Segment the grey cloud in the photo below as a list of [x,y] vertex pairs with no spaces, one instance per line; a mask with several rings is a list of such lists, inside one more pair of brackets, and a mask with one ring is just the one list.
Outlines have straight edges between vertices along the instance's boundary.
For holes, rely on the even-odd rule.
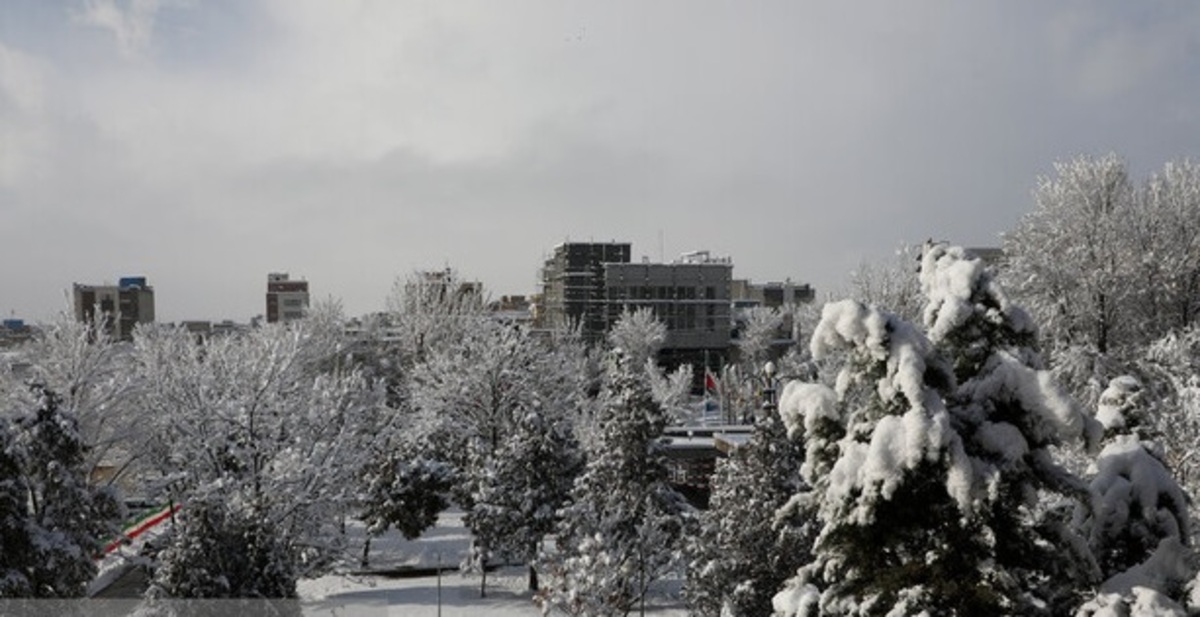
[[[38,317],[54,310],[70,281],[142,270],[158,283],[164,318],[243,318],[261,310],[262,275],[277,268],[308,276],[316,293],[341,296],[351,313],[381,308],[393,278],[410,269],[454,265],[498,293],[531,293],[542,253],[566,237],[631,240],[636,253],[659,256],[705,247],[734,257],[738,276],[806,279],[827,292],[861,261],[888,258],[899,243],[935,237],[972,244],[994,243],[1031,205],[1029,190],[1056,158],[1114,149],[1142,170],[1196,152],[1200,10],[1189,5],[1135,7],[1122,3],[813,3],[697,4],[692,2],[375,4],[264,0],[161,7],[138,18],[153,31],[123,22],[105,31],[33,7],[25,21],[62,46],[37,46],[38,37],[0,27],[0,122],[0,135],[13,137],[0,162],[0,198],[9,223],[0,232],[0,256],[29,266],[0,276],[0,287],[27,289],[0,309]],[[115,33],[100,54],[96,34],[121,31],[146,33],[140,59],[122,59]],[[135,3],[76,3],[77,11],[114,6],[134,20]],[[41,93],[32,99],[14,83],[37,83]],[[6,9],[5,21],[23,20],[21,10]]]

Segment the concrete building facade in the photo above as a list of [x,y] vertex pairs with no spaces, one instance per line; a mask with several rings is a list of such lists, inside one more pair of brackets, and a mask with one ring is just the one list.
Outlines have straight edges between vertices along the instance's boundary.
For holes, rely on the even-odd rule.
[[746,279],[734,279],[731,284],[731,295],[734,305],[739,308],[758,306],[773,308],[780,308],[786,305],[796,305],[812,302],[815,298],[815,292],[811,285],[794,282],[790,279],[780,282],[757,283]]
[[117,285],[95,285],[75,283],[73,287],[73,302],[75,317],[79,321],[92,322],[96,319],[98,311],[110,335],[119,340],[131,340],[134,327],[140,323],[153,323],[155,319],[155,302],[154,291],[144,276],[121,277]]
[[730,303],[732,262],[729,258],[713,258],[707,250],[683,255],[673,263],[609,263],[604,266],[604,284],[607,302],[605,328],[611,328],[625,310],[650,309],[657,319],[667,326],[667,338],[664,348],[670,350],[699,350],[722,351],[730,345],[731,307]]
[[268,323],[296,320],[302,318],[306,313],[309,306],[309,291],[308,282],[304,280],[291,280],[288,273],[269,273],[268,277],[266,299],[266,319]]

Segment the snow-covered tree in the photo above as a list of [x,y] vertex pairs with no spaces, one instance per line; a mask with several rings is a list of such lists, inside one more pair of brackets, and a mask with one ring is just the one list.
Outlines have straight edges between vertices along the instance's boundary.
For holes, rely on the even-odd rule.
[[840,347],[851,352],[834,389],[818,384],[792,387],[781,411],[793,435],[803,434],[807,451],[802,476],[812,490],[797,497],[800,504],[815,509],[821,530],[814,547],[814,557],[774,600],[775,610],[785,615],[820,614],[882,614],[895,609],[904,614],[923,610],[983,614],[997,612],[1001,603],[988,588],[978,567],[987,551],[981,527],[963,514],[970,509],[969,465],[939,389],[953,382],[945,367],[934,361],[928,340],[903,320],[853,301],[827,304],[812,343],[815,358]]
[[100,553],[104,540],[116,531],[116,522],[123,511],[112,490],[89,486],[86,448],[73,415],[64,410],[57,394],[39,385],[31,388],[31,399],[9,401],[17,408],[8,410],[12,423],[0,423],[0,442],[4,451],[0,456],[0,531],[4,552],[0,556],[0,595],[48,598],[81,597],[96,573],[94,556]]
[[371,457],[364,466],[362,481],[365,487],[360,499],[362,506],[358,516],[367,525],[368,537],[363,548],[362,567],[369,564],[370,537],[382,534],[389,528],[395,528],[406,538],[413,539],[435,524],[439,514],[449,506],[450,494],[456,479],[455,470],[450,464],[420,453],[411,447]]
[[1081,343],[1103,354],[1129,339],[1128,296],[1136,287],[1131,275],[1135,259],[1127,247],[1137,199],[1124,162],[1112,154],[1100,158],[1082,157],[1055,164],[1055,177],[1039,179],[1035,193],[1036,209],[1024,217],[1017,229],[1004,237],[1008,284],[1029,307],[1049,341],[1055,345]]
[[813,489],[796,499],[815,505],[821,527],[813,558],[775,599],[775,609],[784,614],[852,614],[915,613],[1004,614],[1066,610],[1098,575],[1083,540],[1072,532],[1059,507],[1045,507],[1045,501],[1086,499],[1086,485],[1054,462],[1052,447],[1071,440],[1095,440],[1101,431],[1039,367],[1032,322],[1009,302],[982,263],[959,249],[936,245],[925,249],[921,269],[921,286],[928,300],[924,313],[925,333],[897,317],[850,300],[826,305],[811,344],[817,360],[839,352],[844,363],[833,388],[817,384],[796,387],[781,410],[792,434],[803,434],[807,450],[802,476]]
[[[64,412],[76,419],[80,437],[84,444],[84,455],[89,474],[102,463],[119,465],[109,481],[116,480],[138,457],[143,421],[141,410],[135,405],[129,404],[131,391],[136,385],[126,370],[127,345],[114,341],[103,319],[86,322],[76,321],[71,314],[61,313],[19,351],[30,367],[19,379],[40,384],[59,396],[59,405]],[[9,388],[14,392],[26,392],[24,383],[15,383],[14,375],[3,375],[10,381]]]
[[513,432],[495,454],[479,480],[466,523],[474,532],[475,557],[481,567],[490,556],[517,559],[529,565],[529,589],[538,591],[538,581],[535,563],[545,536],[552,531],[558,519],[557,512],[568,496],[581,463],[581,454],[570,427],[558,414],[547,415],[540,401],[534,400],[524,411]]
[[1139,272],[1134,318],[1142,325],[1143,336],[1147,339],[1161,336],[1170,330],[1187,328],[1200,320],[1200,164],[1185,160],[1167,163],[1161,172],[1150,177],[1142,192],[1140,216],[1136,218],[1137,264]]
[[712,494],[708,510],[700,514],[700,532],[689,544],[690,561],[684,593],[693,614],[709,616],[753,616],[770,614],[773,595],[800,566],[809,561],[813,532],[809,513],[785,507],[800,489],[800,468],[804,455],[802,445],[789,439],[783,423],[773,408],[758,416],[751,439],[736,449],[729,458],[719,460],[712,481]]
[[928,334],[936,349],[952,363],[957,386],[947,400],[972,467],[973,513],[994,540],[987,557],[994,565],[997,591],[1014,607],[1065,606],[1096,574],[1090,555],[1077,546],[1077,533],[1062,520],[1072,504],[1087,498],[1086,485],[1053,458],[1059,446],[1075,443],[1094,448],[1103,431],[1044,369],[1036,344],[1036,327],[1026,312],[1009,300],[990,269],[960,248],[935,245],[926,247],[921,270],[922,285],[929,300],[924,316]]
[[[654,399],[668,414],[668,419],[677,420],[683,415],[682,407],[689,393],[692,374],[690,366],[682,366],[670,374],[664,374],[663,369],[657,365],[658,354],[667,340],[667,326],[658,320],[650,309],[643,308],[624,312],[607,335],[610,350],[619,350],[626,358],[631,368],[642,369],[636,373],[646,382]],[[587,427],[584,432],[595,431],[596,427]]]
[[866,305],[886,308],[894,314],[908,321],[919,320],[924,301],[917,275],[920,257],[920,245],[906,245],[897,249],[890,260],[877,263],[862,263],[851,273],[849,289],[842,296],[860,301]]
[[1140,397],[1140,406],[1153,408],[1147,415],[1154,426],[1153,432],[1163,446],[1166,463],[1190,495],[1200,495],[1200,327],[1194,326],[1182,330],[1169,333],[1149,346],[1137,363],[1138,374],[1144,386],[1144,392]]
[[[272,536],[269,553],[287,561],[278,570],[294,577],[322,567],[340,539],[337,527],[356,496],[354,479],[374,438],[375,416],[382,401],[382,392],[354,372],[328,362],[337,355],[338,340],[320,325],[306,321],[262,327],[240,336],[213,338],[200,345],[182,329],[145,329],[135,334],[134,366],[144,385],[139,401],[155,417],[148,445],[176,503],[182,503],[184,520],[194,508],[209,520],[196,522],[189,530],[240,533],[243,528]],[[173,550],[162,553],[167,561],[189,553],[187,543],[198,540],[181,533]],[[236,589],[280,589],[275,583],[242,581]],[[216,589],[169,585],[163,579],[160,589]],[[212,571],[193,575],[219,578],[232,573]],[[217,559],[204,565],[218,567],[228,562]],[[163,576],[168,576],[173,566],[164,563]]]
[[762,367],[777,355],[774,347],[788,318],[783,311],[768,307],[753,307],[743,313],[743,323],[737,341],[737,361],[722,367],[718,388],[719,397],[728,421],[736,423],[753,423],[757,404],[761,401],[764,380],[761,375]]
[[773,348],[785,323],[785,314],[778,309],[769,307],[753,307],[744,312],[744,324],[739,333],[738,341],[739,365],[754,370],[773,359]]
[[466,469],[467,443],[478,440],[485,456],[490,456],[513,431],[527,404],[536,398],[549,406],[548,412],[564,418],[576,412],[583,393],[582,376],[574,349],[553,348],[536,339],[528,329],[487,319],[460,333],[457,341],[430,353],[425,361],[413,367],[409,387],[413,403],[423,423],[416,430],[430,439],[444,444],[443,451],[454,463]]
[[1158,436],[1151,415],[1152,411],[1143,399],[1144,391],[1142,384],[1134,377],[1125,374],[1111,380],[1108,387],[1099,397],[1096,418],[1105,429],[1106,437],[1117,435],[1133,435],[1142,440],[1152,439]]
[[1189,540],[1189,518],[1187,510],[1187,498],[1162,461],[1161,452],[1152,442],[1143,442],[1134,435],[1122,435],[1108,443],[1096,461],[1096,473],[1091,483],[1095,502],[1092,506],[1092,517],[1085,521],[1095,553],[1103,572],[1111,575],[1143,562],[1156,550],[1162,540],[1173,538],[1186,546]]
[[30,582],[26,572],[35,554],[32,542],[28,508],[28,488],[23,475],[23,465],[15,444],[15,435],[6,418],[0,416],[0,599],[7,598],[28,597],[30,593]]
[[[521,557],[529,552],[519,538],[497,538],[495,529],[512,529],[512,517],[526,517],[519,525],[543,526],[536,520],[541,504],[509,504],[498,501],[497,492],[533,481],[522,468],[533,451],[511,448],[515,445],[526,448],[535,446],[522,438],[522,422],[535,412],[544,428],[553,428],[550,439],[569,435],[584,403],[585,375],[582,370],[583,349],[569,340],[546,341],[536,338],[527,328],[486,319],[460,334],[459,340],[435,350],[413,368],[409,388],[420,422],[414,432],[433,445],[433,452],[457,468],[456,497],[466,511],[465,523],[473,533],[474,550],[465,567],[486,574],[486,561],[494,554],[513,555],[505,541],[518,541]],[[571,482],[572,467],[556,465],[538,473],[563,475],[556,483]],[[551,513],[562,499],[547,497]],[[559,440],[558,447],[573,447],[574,439]]]
[[1180,615],[1187,600],[1184,587],[1196,573],[1196,558],[1187,547],[1190,539],[1190,521],[1185,493],[1166,466],[1161,446],[1151,439],[1154,428],[1146,422],[1146,410],[1141,402],[1142,385],[1130,375],[1114,379],[1102,397],[1097,417],[1106,427],[1106,444],[1090,471],[1092,503],[1076,510],[1076,523],[1084,532],[1106,580],[1100,585],[1097,597],[1082,607],[1081,613],[1091,615],[1105,609],[1115,611],[1122,607],[1127,611],[1149,602],[1174,609]]
[[643,308],[633,311],[626,311],[613,326],[607,336],[610,347],[621,350],[631,367],[640,368],[650,362],[656,361],[658,353],[666,342],[667,326],[658,320],[650,309]]
[[442,271],[428,272],[414,272],[402,280],[397,280],[387,301],[388,311],[386,318],[391,350],[399,366],[410,366],[425,359],[427,354],[457,340],[461,333],[469,330],[486,318],[483,312],[484,303],[477,287],[462,279],[456,270],[448,268]]
[[666,414],[650,393],[641,370],[619,351],[611,351],[606,368],[599,422],[602,431],[584,470],[575,483],[557,531],[556,550],[543,556],[548,582],[539,598],[544,605],[578,615],[609,615],[626,613],[643,600],[649,587],[680,564],[682,552],[681,539],[691,524],[691,509],[684,499],[668,485],[663,449],[658,440],[666,424]]
[[213,501],[194,501],[189,503],[186,515],[179,517],[179,527],[171,544],[160,556],[162,564],[156,571],[148,596],[152,598],[252,598],[275,599],[295,597],[296,563],[286,540],[270,521],[245,510],[227,508]]

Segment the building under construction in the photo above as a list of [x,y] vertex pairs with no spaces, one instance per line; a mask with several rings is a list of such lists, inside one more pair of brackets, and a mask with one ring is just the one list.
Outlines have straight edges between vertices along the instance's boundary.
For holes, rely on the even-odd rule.
[[608,305],[605,284],[605,265],[630,263],[631,244],[614,242],[600,243],[580,243],[566,242],[555,247],[552,256],[545,261],[541,274],[543,293],[536,320],[539,327],[550,329],[568,328],[578,326],[584,339],[591,343],[602,340],[608,329]]
[[706,251],[687,253],[671,263],[631,262],[631,244],[610,242],[605,243],[566,243],[558,245],[542,269],[543,295],[536,322],[543,328],[578,327],[583,338],[591,343],[600,342],[625,312],[646,309],[667,327],[667,339],[661,352],[660,362],[669,367],[687,364],[697,367],[719,367],[730,347],[732,260],[713,257]]

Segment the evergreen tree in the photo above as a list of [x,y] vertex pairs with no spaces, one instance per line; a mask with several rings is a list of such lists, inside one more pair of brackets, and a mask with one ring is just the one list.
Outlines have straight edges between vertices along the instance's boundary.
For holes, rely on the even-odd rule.
[[1149,419],[1153,425],[1153,433],[1164,448],[1165,461],[1188,494],[1200,496],[1200,459],[1195,455],[1200,449],[1200,327],[1193,326],[1169,334],[1151,344],[1146,350],[1137,365],[1139,380],[1143,385],[1143,392],[1139,396],[1141,406],[1150,408]]
[[1080,441],[1093,448],[1103,431],[1055,382],[1042,366],[1034,323],[1021,307],[1012,304],[983,262],[957,246],[927,245],[922,261],[921,280],[928,302],[923,315],[928,334],[936,350],[951,363],[956,385],[946,399],[970,463],[971,506],[965,513],[979,523],[987,544],[980,560],[988,566],[988,584],[1001,599],[1003,610],[1029,612],[1046,605],[1058,610],[1075,605],[1079,594],[1098,576],[1093,559],[1069,524],[1069,513],[1077,503],[1089,500],[1085,482],[1058,464],[1053,457],[1054,447]]
[[988,592],[979,569],[985,540],[978,524],[963,515],[970,502],[955,481],[967,465],[940,390],[950,384],[953,376],[933,357],[928,340],[901,319],[851,301],[827,305],[813,340],[814,356],[820,359],[835,347],[848,353],[835,391],[820,384],[794,389],[782,410],[792,432],[804,434],[806,450],[803,478],[813,488],[796,499],[815,509],[821,529],[813,549],[814,557],[774,600],[775,609],[784,614],[884,614],[894,610],[902,614],[926,610],[943,613],[996,614],[1000,600]]
[[713,479],[709,509],[700,515],[700,533],[690,544],[690,562],[684,592],[691,610],[698,615],[758,616],[770,614],[772,597],[797,568],[809,561],[813,532],[808,513],[797,507],[786,507],[793,496],[802,489],[799,478],[804,452],[799,442],[788,439],[785,427],[774,409],[769,407],[759,416],[750,440],[738,448],[726,459],[719,460]]
[[501,447],[478,486],[471,511],[467,513],[466,523],[474,532],[474,547],[480,568],[489,556],[517,559],[529,565],[529,589],[538,591],[538,580],[534,562],[539,553],[543,538],[552,531],[557,520],[557,512],[566,500],[580,466],[579,450],[569,426],[546,416],[541,405],[535,400],[518,423],[514,433]]
[[188,504],[187,515],[179,518],[179,530],[162,556],[162,565],[156,571],[147,597],[156,598],[241,599],[254,598],[269,599],[292,598],[296,596],[296,575],[289,549],[280,539],[280,533],[264,518],[217,504],[195,501]]
[[981,262],[957,248],[929,246],[922,260],[921,281],[928,303],[924,313],[927,335],[899,318],[851,301],[826,305],[812,342],[814,357],[843,359],[835,390],[818,384],[797,390],[782,411],[791,431],[805,434],[806,458],[802,476],[814,489],[798,499],[815,503],[822,528],[814,549],[814,558],[774,601],[783,614],[870,614],[899,613],[1020,614],[1063,611],[1073,606],[1098,574],[1084,542],[1069,527],[1070,504],[1087,499],[1087,485],[1054,462],[1051,448],[1071,440],[1095,441],[1101,430],[1040,369],[1031,321],[1008,301]]
[[[0,456],[0,466],[6,467],[0,491],[0,524],[4,529],[6,572],[6,587],[32,597],[61,598],[82,596],[96,573],[95,556],[101,552],[103,540],[116,531],[115,522],[121,514],[121,506],[112,491],[88,485],[86,449],[79,434],[75,418],[60,407],[60,398],[54,393],[36,384],[31,390],[33,400],[31,412],[18,411],[13,426],[14,436]],[[27,538],[21,539],[19,530],[23,527]]]
[[415,539],[437,522],[438,515],[448,507],[451,491],[458,477],[450,464],[431,458],[412,445],[402,445],[392,452],[378,454],[364,464],[361,481],[365,488],[360,496],[362,507],[359,517],[367,526],[367,537],[364,543],[360,564],[364,568],[369,567],[369,557],[372,537],[383,534],[390,528],[395,528],[407,539]]
[[1105,607],[1133,609],[1141,602],[1153,598],[1160,606],[1172,606],[1182,614],[1180,603],[1186,601],[1184,587],[1196,570],[1196,558],[1187,547],[1190,543],[1190,524],[1186,495],[1166,465],[1162,448],[1154,439],[1156,431],[1148,421],[1148,411],[1140,381],[1130,376],[1122,376],[1113,380],[1102,396],[1097,416],[1107,429],[1104,447],[1090,470],[1091,503],[1076,509],[1076,524],[1086,536],[1105,579],[1096,598],[1083,607],[1082,612],[1089,615]]
[[643,600],[649,586],[675,568],[681,559],[681,539],[691,526],[691,510],[684,499],[668,485],[662,446],[658,440],[665,426],[665,415],[648,390],[643,377],[620,351],[613,351],[607,365],[599,422],[601,434],[584,470],[575,483],[557,529],[557,550],[545,556],[550,583],[540,596],[543,603],[577,615],[609,615],[626,613]]
[[0,599],[30,596],[30,583],[26,571],[34,556],[27,505],[28,491],[23,473],[23,465],[15,445],[15,436],[5,418],[0,417]]

